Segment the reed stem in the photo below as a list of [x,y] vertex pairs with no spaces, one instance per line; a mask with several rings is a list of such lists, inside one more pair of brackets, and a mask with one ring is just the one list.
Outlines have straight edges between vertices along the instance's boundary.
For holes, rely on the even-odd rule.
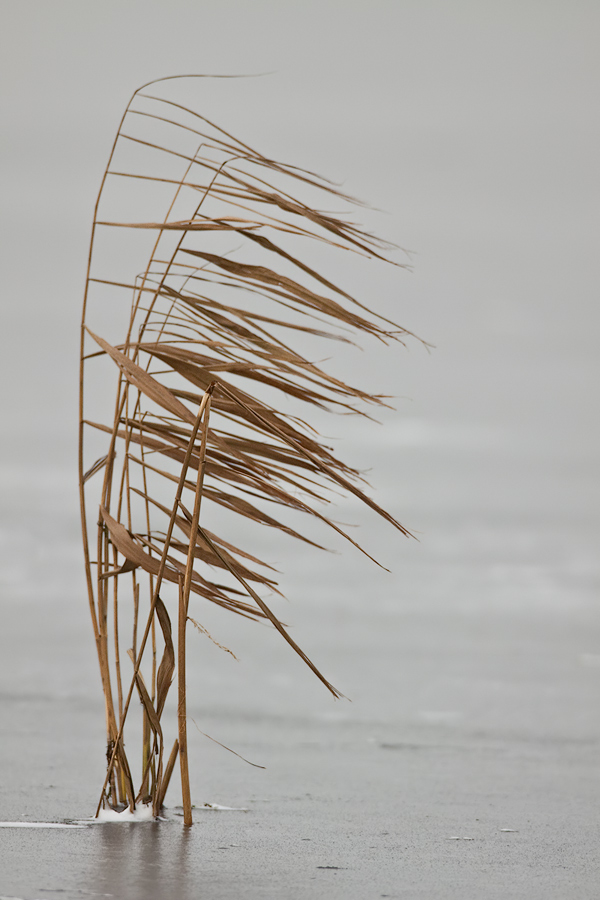
[[[301,403],[343,413],[362,413],[361,403],[387,407],[386,398],[344,383],[287,344],[286,334],[353,343],[352,334],[400,342],[411,334],[377,313],[315,270],[310,256],[296,257],[293,246],[343,248],[358,256],[385,261],[387,245],[342,217],[304,205],[293,185],[345,202],[353,200],[310,172],[280,163],[248,146],[195,111],[170,98],[136,90],[121,120],[94,209],[81,328],[79,427],[80,502],[88,598],[105,700],[108,767],[97,808],[151,801],[154,815],[159,815],[179,753],[185,826],[192,826],[186,709],[186,632],[191,593],[243,618],[268,620],[335,697],[340,696],[290,636],[260,595],[266,590],[278,591],[271,566],[200,526],[200,504],[209,500],[234,517],[272,528],[317,547],[315,541],[269,512],[272,503],[290,512],[311,515],[376,562],[346,531],[319,510],[330,490],[350,492],[405,535],[409,532],[363,492],[361,472],[340,461],[290,404]],[[154,233],[146,263],[126,277],[96,277],[91,264],[107,229],[147,229]],[[153,221],[124,221],[104,187],[115,178],[139,179],[163,209]],[[90,329],[89,315],[95,310],[104,315],[106,297],[124,289],[134,293],[124,342],[114,346]],[[136,686],[142,705],[141,786],[135,788],[124,744],[125,725]],[[118,380],[112,421],[94,399],[95,389],[84,399],[84,378],[100,378],[115,363]],[[165,767],[162,716],[177,667],[178,736]],[[98,495],[98,486],[86,497],[87,482],[103,468],[96,556],[93,560],[87,521]],[[129,149],[131,141],[165,166],[149,176],[144,165],[128,172]],[[132,682],[128,687],[123,666],[125,614],[132,616]],[[84,437],[94,428],[93,446],[100,436],[107,452],[85,470]],[[131,249],[136,267],[139,231],[130,243],[125,230],[120,246]],[[177,586],[177,595],[160,596],[163,579]],[[184,506],[183,491],[194,493],[193,514]],[[224,583],[205,572],[204,568],[225,570]],[[198,150],[189,149],[190,134],[196,134]],[[154,122],[157,143],[145,130]],[[169,190],[166,213],[160,198]],[[131,106],[139,95],[144,109]],[[171,168],[182,163],[181,178]]]
[[[117,757],[126,719],[133,694],[143,655],[151,629],[151,625],[158,602],[163,573],[183,489],[197,434],[203,414],[210,397],[209,391],[215,386],[211,384],[202,399],[190,438],[181,470],[180,477],[157,575],[149,614],[141,641],[132,679],[124,706],[123,716],[114,743],[96,812],[97,819],[104,800],[106,788],[109,782]],[[105,671],[101,665],[101,672]],[[107,691],[105,686],[105,697]]]
[[201,443],[194,508],[192,519],[185,575],[184,581],[180,580],[179,619],[178,628],[178,684],[179,698],[178,703],[179,749],[184,817],[184,825],[189,826],[193,824],[192,818],[187,745],[185,641],[189,599],[197,539],[206,460],[206,449],[211,400],[215,385],[213,381],[206,390],[207,398],[202,424]]
[[160,789],[157,793],[156,800],[156,807],[154,811],[155,816],[159,814],[160,810],[164,804],[164,800],[168,789],[177,758],[179,747],[179,743],[177,739],[175,741],[165,769],[164,775],[160,785]]
[[185,638],[187,615],[183,580],[180,578],[178,632],[178,732],[182,795],[182,800],[184,820],[184,826],[192,826],[193,822],[192,815],[187,746],[186,680]]

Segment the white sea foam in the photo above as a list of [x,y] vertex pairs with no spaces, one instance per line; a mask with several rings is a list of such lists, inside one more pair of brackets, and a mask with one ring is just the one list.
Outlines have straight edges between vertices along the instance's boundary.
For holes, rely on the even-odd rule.
[[206,809],[220,811],[226,810],[233,811],[243,811],[245,812],[250,811],[246,808],[233,807],[225,806],[213,803],[206,803],[199,809]]
[[[110,808],[102,809],[97,817],[84,820],[79,820],[78,826],[55,826],[58,827],[81,827],[87,825],[93,825],[109,823],[121,823],[144,822],[155,821],[152,811],[152,805],[138,805],[133,813],[127,808],[121,812]],[[194,809],[216,811],[238,811],[249,812],[248,808],[240,807],[233,807],[212,803],[206,803],[199,807],[194,807]]]
[[92,824],[115,823],[142,822],[153,821],[154,818],[151,805],[139,804],[133,812],[128,808],[120,812],[109,808],[100,810],[98,817],[88,820]]
[[65,829],[80,828],[84,825],[78,824],[72,824],[48,822],[0,822],[0,827],[9,828],[24,828]]

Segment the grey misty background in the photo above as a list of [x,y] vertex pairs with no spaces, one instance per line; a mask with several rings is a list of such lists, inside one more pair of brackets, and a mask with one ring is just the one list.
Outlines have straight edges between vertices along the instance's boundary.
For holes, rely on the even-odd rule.
[[[419,535],[420,543],[405,540],[347,501],[338,516],[361,524],[359,539],[393,571],[389,576],[331,538],[328,544],[344,555],[321,555],[260,534],[261,550],[283,570],[282,587],[292,602],[284,613],[296,639],[353,704],[334,704],[276,636],[260,626],[197,613],[242,659],[237,666],[200,637],[191,676],[199,711],[224,708],[402,723],[443,721],[494,730],[502,715],[511,727],[534,730],[547,712],[551,730],[598,729],[591,716],[600,650],[597,603],[599,398],[597,273],[598,145],[598,5],[591,2],[219,2],[3,2],[1,29],[2,202],[0,536],[3,629],[0,635],[0,685],[7,695],[101,698],[83,583],[76,488],[76,439],[79,320],[93,204],[120,115],[133,89],[152,78],[175,73],[266,74],[259,78],[194,83],[187,94],[201,112],[266,154],[320,172],[385,214],[357,209],[356,218],[409,251],[412,273],[373,264],[369,280],[350,287],[366,302],[437,347],[429,354],[416,342],[384,352],[374,342],[357,354],[336,352],[330,369],[397,398],[382,427],[335,417],[322,427],[339,438],[343,458],[367,469],[378,501]],[[560,721],[551,713],[558,696],[534,692],[554,663],[570,677],[580,705],[564,701]],[[102,772],[102,712],[98,713],[96,773]],[[335,274],[344,285],[343,254]]]

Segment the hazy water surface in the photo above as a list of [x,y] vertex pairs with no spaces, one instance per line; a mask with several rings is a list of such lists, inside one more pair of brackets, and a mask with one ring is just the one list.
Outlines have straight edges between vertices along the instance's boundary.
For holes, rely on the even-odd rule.
[[[238,663],[199,634],[190,634],[189,713],[201,729],[267,769],[249,767],[189,727],[196,826],[186,835],[180,826],[175,783],[167,823],[76,829],[0,829],[0,895],[23,898],[279,898],[458,897],[596,898],[598,862],[600,627],[598,596],[600,383],[597,347],[597,161],[598,5],[584,1],[487,4],[418,2],[255,4],[80,4],[59,0],[51,5],[6,4],[0,63],[3,67],[2,274],[0,501],[0,820],[67,822],[93,815],[104,772],[104,716],[82,570],[75,474],[78,320],[93,202],[116,124],[133,87],[160,75],[186,71],[277,73],[257,80],[206,82],[186,95],[209,116],[266,152],[330,176],[389,215],[357,209],[359,219],[410,251],[411,271],[372,268],[365,279],[346,287],[435,346],[337,352],[329,364],[337,374],[398,398],[380,428],[341,419],[317,423],[349,462],[369,472],[377,500],[413,531],[419,542],[405,539],[347,500],[340,504],[338,519],[361,524],[357,536],[391,574],[322,533],[335,553],[312,553],[264,533],[229,535],[279,566],[288,601],[272,601],[300,645],[349,700],[335,702],[271,630],[198,607],[198,618],[240,658]],[[221,813],[200,809],[206,801],[249,810]],[[331,275],[346,285],[342,263]]]

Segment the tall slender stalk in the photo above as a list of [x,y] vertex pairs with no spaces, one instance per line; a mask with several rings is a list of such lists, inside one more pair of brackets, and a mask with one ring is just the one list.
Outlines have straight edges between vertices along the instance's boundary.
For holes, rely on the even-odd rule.
[[[347,384],[316,362],[315,343],[352,345],[356,337],[402,343],[411,334],[368,307],[316,266],[324,250],[349,252],[345,259],[388,261],[390,246],[353,224],[346,215],[323,211],[329,203],[351,205],[354,201],[319,176],[260,153],[171,95],[180,82],[175,75],[135,90],[121,120],[94,210],[81,328],[79,459],[81,518],[88,599],[106,709],[108,766],[97,808],[149,800],[158,815],[179,753],[185,824],[191,825],[186,719],[186,626],[191,603],[210,603],[247,618],[268,620],[335,697],[340,695],[290,636],[262,595],[278,592],[272,567],[209,529],[211,508],[218,507],[234,522],[273,528],[315,549],[321,545],[294,525],[293,515],[310,516],[374,559],[325,512],[334,492],[351,493],[404,535],[410,533],[369,496],[362,474],[338,458],[298,413],[313,407],[368,417],[366,409],[387,406],[387,398]],[[143,706],[141,777],[136,790],[123,735],[134,691]],[[178,674],[178,735],[164,770],[163,714],[177,662]],[[110,342],[98,333],[95,312],[108,309],[111,303],[124,322],[120,339]],[[124,251],[112,274],[99,245],[119,234]],[[96,399],[113,372],[117,377],[112,419]],[[131,214],[112,213],[119,183],[131,189]],[[131,649],[123,654],[119,637],[119,618],[132,611],[131,632]],[[158,213],[149,220],[137,220],[139,190],[153,200]],[[95,560],[88,522],[98,516]],[[149,234],[149,246],[136,258],[139,238]],[[188,513],[183,492],[194,492],[193,513]],[[177,609],[177,653],[170,622]],[[94,446],[103,450],[99,458],[86,461]],[[93,490],[94,477],[102,471],[102,486]],[[131,681],[127,686],[127,656],[132,660]],[[148,610],[142,632],[141,610]]]
[[179,591],[178,644],[178,737],[184,825],[189,826],[193,825],[187,744],[187,714],[186,691],[186,636],[187,608],[183,581],[180,577]]
[[196,490],[185,575],[183,580],[180,576],[179,599],[178,659],[178,733],[184,819],[184,825],[189,826],[193,825],[192,818],[187,747],[186,668],[186,631],[191,583],[194,564],[194,552],[196,548],[206,460],[206,449],[211,399],[215,383],[210,384],[206,393],[207,398],[203,418]]
[[[133,675],[125,703],[121,722],[108,763],[107,771],[96,813],[97,818],[104,802],[106,788],[112,773],[121,745],[124,728],[146,644],[150,633],[166,563],[168,550],[175,523],[175,519],[180,502],[197,434],[203,413],[210,396],[207,391],[203,397],[190,438],[181,470],[180,476],[163,551],[156,575],[156,582],[146,625],[135,662]],[[135,808],[135,801],[131,800],[130,807]]]

